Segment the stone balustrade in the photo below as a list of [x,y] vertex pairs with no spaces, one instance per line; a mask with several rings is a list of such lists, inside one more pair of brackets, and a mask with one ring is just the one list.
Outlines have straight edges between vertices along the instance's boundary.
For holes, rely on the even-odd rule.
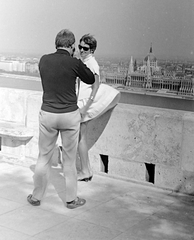
[[[88,146],[90,149],[89,153],[92,167],[95,173],[105,172],[108,175],[116,178],[120,178],[171,190],[189,194],[194,194],[194,150],[193,146],[194,140],[194,113],[192,109],[187,111],[165,107],[157,107],[152,104],[148,106],[144,104],[136,104],[123,101],[121,96],[121,102],[111,112],[111,110],[99,118],[89,123],[88,140]],[[38,153],[38,115],[41,104],[42,93],[33,91],[4,88],[0,88],[0,124],[2,121],[26,127],[33,130],[33,136],[25,145],[25,157],[23,161],[28,158],[34,159],[36,161]],[[9,148],[10,154],[20,158],[20,155],[15,153],[14,144],[12,148]],[[193,102],[189,102],[192,107]]]

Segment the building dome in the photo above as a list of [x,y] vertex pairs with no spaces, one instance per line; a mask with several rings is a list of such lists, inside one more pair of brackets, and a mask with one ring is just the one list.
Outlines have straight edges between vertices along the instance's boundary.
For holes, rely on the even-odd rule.
[[148,60],[148,56],[150,61],[151,62],[156,62],[157,60],[153,53],[152,48],[152,43],[150,49],[150,50],[148,55],[144,58],[144,61],[147,62]]
[[147,62],[149,56],[150,63],[151,62],[156,62],[157,61],[156,57],[152,54],[148,54],[144,59],[145,62]]

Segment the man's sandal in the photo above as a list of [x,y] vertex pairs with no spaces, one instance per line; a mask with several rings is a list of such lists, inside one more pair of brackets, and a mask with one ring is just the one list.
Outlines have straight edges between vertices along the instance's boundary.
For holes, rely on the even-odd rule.
[[76,199],[70,202],[67,202],[67,208],[72,209],[82,206],[86,203],[86,200],[84,199],[82,199],[78,197]]
[[41,202],[40,200],[33,200],[32,198],[32,194],[31,194],[27,197],[27,201],[32,205],[35,206],[39,206]]

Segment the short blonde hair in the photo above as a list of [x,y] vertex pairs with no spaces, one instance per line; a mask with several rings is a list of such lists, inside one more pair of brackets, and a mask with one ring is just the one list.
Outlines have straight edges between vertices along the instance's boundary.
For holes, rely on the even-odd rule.
[[68,48],[74,44],[75,42],[75,37],[73,33],[67,29],[64,29],[60,31],[57,35],[55,39],[55,45],[56,49],[60,47],[63,47]]

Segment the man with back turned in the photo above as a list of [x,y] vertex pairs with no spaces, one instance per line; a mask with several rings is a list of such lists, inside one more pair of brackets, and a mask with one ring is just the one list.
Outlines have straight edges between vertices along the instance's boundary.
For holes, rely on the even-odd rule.
[[50,173],[52,163],[51,160],[56,142],[60,132],[62,146],[63,173],[66,181],[66,197],[67,207],[71,209],[84,205],[87,200],[77,197],[77,182],[76,159],[79,132],[81,117],[77,104],[76,89],[76,78],[79,77],[85,84],[93,84],[95,80],[92,72],[83,64],[81,60],[72,57],[75,50],[75,39],[74,34],[65,28],[58,33],[55,39],[56,52],[42,56],[39,63],[39,68],[43,92],[42,106],[39,115],[39,154],[33,178],[34,180],[34,192],[27,197],[28,202],[34,206],[39,206],[46,190]]

